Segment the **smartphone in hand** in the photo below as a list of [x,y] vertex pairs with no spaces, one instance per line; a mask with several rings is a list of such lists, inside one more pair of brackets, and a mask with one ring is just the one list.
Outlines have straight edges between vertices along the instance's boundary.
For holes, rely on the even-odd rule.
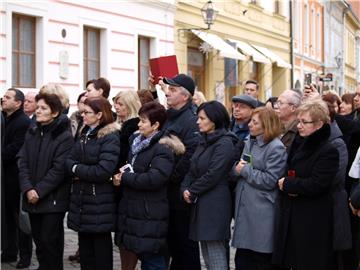
[[312,83],[312,75],[310,73],[306,73],[308,74],[305,74],[304,83],[304,85],[306,85],[310,86]]
[[134,172],[132,167],[131,164],[127,164],[125,165],[120,168],[120,172],[124,173],[125,172],[129,172],[133,173]]
[[250,163],[251,165],[252,161],[252,155],[250,154],[243,154],[242,157],[242,159],[248,163]]

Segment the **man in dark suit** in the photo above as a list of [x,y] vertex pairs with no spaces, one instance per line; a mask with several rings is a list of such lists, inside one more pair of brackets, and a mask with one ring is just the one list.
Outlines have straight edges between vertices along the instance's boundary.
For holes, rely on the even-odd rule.
[[6,92],[2,100],[2,106],[5,123],[4,142],[2,150],[3,174],[4,201],[5,215],[5,221],[2,220],[2,226],[5,226],[7,239],[6,246],[2,247],[1,262],[12,262],[17,260],[17,255],[19,252],[20,258],[16,266],[18,268],[25,268],[30,265],[32,250],[32,241],[31,236],[21,232],[18,225],[20,192],[17,163],[17,155],[24,142],[26,132],[30,124],[30,120],[23,110],[23,106],[25,98],[23,93],[19,90],[14,88],[9,88]]

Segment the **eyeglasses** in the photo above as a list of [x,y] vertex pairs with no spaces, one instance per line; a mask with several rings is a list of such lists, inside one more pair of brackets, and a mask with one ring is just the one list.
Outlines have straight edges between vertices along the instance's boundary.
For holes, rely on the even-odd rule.
[[292,105],[294,105],[292,103],[280,102],[282,101],[277,101],[273,104],[280,107],[281,106],[285,104]]
[[87,111],[85,110],[80,113],[82,114],[86,114],[84,115],[93,114],[95,113],[91,111]]
[[316,122],[318,121],[310,121],[298,120],[298,123],[302,125],[311,124],[315,123]]

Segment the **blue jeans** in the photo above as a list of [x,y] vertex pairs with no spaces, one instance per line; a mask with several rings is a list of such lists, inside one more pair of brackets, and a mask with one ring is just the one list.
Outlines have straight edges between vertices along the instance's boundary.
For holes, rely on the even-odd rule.
[[144,255],[140,255],[139,258],[141,262],[141,270],[166,270],[167,268],[165,258],[163,255],[151,254],[148,254]]

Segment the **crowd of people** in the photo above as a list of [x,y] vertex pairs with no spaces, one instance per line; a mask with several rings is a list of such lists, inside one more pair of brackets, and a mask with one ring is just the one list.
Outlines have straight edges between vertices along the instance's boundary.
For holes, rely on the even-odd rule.
[[[78,233],[78,251],[68,259],[80,262],[81,270],[113,270],[113,243],[119,247],[122,270],[134,270],[139,260],[143,270],[201,270],[200,255],[209,270],[227,270],[230,266],[230,246],[236,250],[234,261],[237,270],[279,269],[310,270],[355,270],[359,268],[360,248],[359,217],[360,213],[360,87],[352,94],[348,93],[340,97],[335,93],[320,94],[314,85],[305,86],[304,91],[288,89],[264,103],[259,100],[259,83],[253,80],[245,81],[243,94],[233,96],[230,114],[223,104],[217,101],[207,101],[202,93],[196,89],[193,79],[183,73],[171,78],[162,78],[160,82],[166,97],[166,104],[160,104],[154,83],[155,77],[148,77],[152,89],[135,91],[130,90],[118,92],[112,99],[114,111],[109,100],[111,86],[107,78],[98,78],[87,82],[86,89],[77,99],[78,110],[69,116],[69,97],[60,85],[52,84],[44,85],[38,93],[29,92],[25,95],[17,88],[8,88],[2,99],[1,204],[2,262],[17,261],[16,268],[26,268],[30,265],[34,240],[40,270],[63,270],[64,236],[64,217],[67,212],[67,226]],[[23,229],[23,222],[28,217],[32,233]]]

